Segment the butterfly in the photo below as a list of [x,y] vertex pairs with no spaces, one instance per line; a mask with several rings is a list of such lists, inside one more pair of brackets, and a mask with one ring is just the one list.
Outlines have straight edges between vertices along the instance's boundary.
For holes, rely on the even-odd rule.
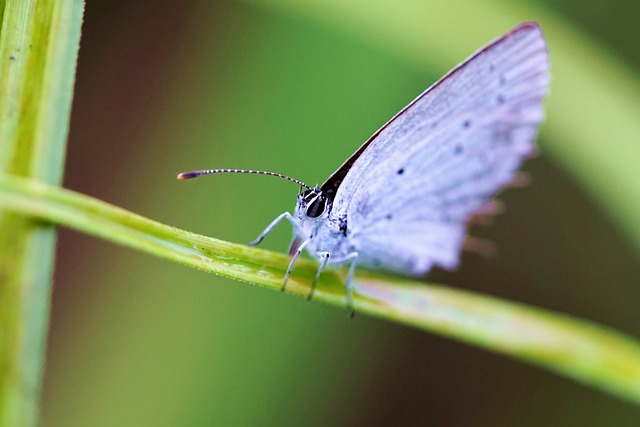
[[545,38],[536,22],[524,22],[480,49],[426,90],[379,129],[320,186],[312,187],[287,176],[271,172],[234,169],[218,169],[184,172],[177,177],[185,179],[207,174],[227,172],[265,174],[287,179],[301,185],[294,213],[285,212],[274,219],[251,245],[257,245],[284,218],[293,225],[294,237],[290,252],[292,257],[283,282],[283,291],[298,256],[306,249],[320,261],[309,295],[309,299],[323,270],[328,264],[349,265],[345,286],[347,305],[352,311],[352,278],[357,266],[377,268],[412,276],[423,276],[435,266],[450,270],[458,266],[468,220],[490,202],[497,192],[514,180],[523,161],[535,153],[534,139],[543,116],[542,101],[549,88],[549,61]]

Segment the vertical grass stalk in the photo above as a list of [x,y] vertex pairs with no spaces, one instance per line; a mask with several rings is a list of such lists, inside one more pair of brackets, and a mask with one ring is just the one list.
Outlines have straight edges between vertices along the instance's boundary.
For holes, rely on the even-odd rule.
[[[60,184],[62,178],[75,71],[84,3],[80,0],[0,0],[0,174],[10,173],[40,180],[52,184]],[[54,227],[19,215],[0,210],[0,427],[36,425],[37,420],[50,300],[50,290],[55,248],[56,231]]]

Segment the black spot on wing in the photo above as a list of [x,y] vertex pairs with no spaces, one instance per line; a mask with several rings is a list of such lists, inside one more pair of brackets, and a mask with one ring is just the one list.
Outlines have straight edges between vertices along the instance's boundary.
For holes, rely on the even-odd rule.
[[398,168],[397,174],[400,175],[404,174],[405,171],[404,168],[400,168],[399,170]]
[[338,219],[339,224],[339,228],[342,232],[345,237],[347,237],[348,233],[347,220],[346,215],[342,216]]

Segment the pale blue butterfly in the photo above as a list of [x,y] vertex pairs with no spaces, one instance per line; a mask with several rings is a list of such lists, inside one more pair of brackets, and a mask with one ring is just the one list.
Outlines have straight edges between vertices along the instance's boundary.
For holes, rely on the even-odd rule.
[[542,99],[547,93],[549,81],[549,65],[545,39],[538,24],[526,21],[481,49],[448,73],[397,114],[367,140],[322,186],[313,188],[293,178],[270,172],[230,169],[201,170],[179,174],[180,180],[220,172],[256,173],[277,176],[297,183],[307,189],[299,194],[294,214],[286,212],[277,217],[251,245],[257,244],[284,218],[294,225],[294,241],[289,252],[293,255],[283,282],[284,289],[296,259],[305,248],[320,261],[309,298],[322,271],[329,264],[350,264],[346,280],[347,306],[352,307],[351,281],[357,264],[415,276],[425,275],[434,265],[448,270],[457,267],[468,221],[472,215],[482,209],[498,191],[514,179],[522,162],[535,153],[534,141],[538,125],[542,118]]

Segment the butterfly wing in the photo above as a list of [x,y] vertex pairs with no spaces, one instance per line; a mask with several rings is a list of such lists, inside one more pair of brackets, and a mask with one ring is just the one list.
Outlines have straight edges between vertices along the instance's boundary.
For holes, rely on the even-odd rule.
[[542,118],[542,99],[547,91],[549,80],[546,44],[540,28],[534,23],[524,23],[481,49],[434,84],[374,134],[322,187],[337,189],[331,214],[332,218],[346,218],[349,236],[355,244],[360,255],[358,262],[410,274],[423,274],[435,265],[450,269],[457,266],[467,220],[504,186],[512,180],[524,159],[532,155],[537,126]]

